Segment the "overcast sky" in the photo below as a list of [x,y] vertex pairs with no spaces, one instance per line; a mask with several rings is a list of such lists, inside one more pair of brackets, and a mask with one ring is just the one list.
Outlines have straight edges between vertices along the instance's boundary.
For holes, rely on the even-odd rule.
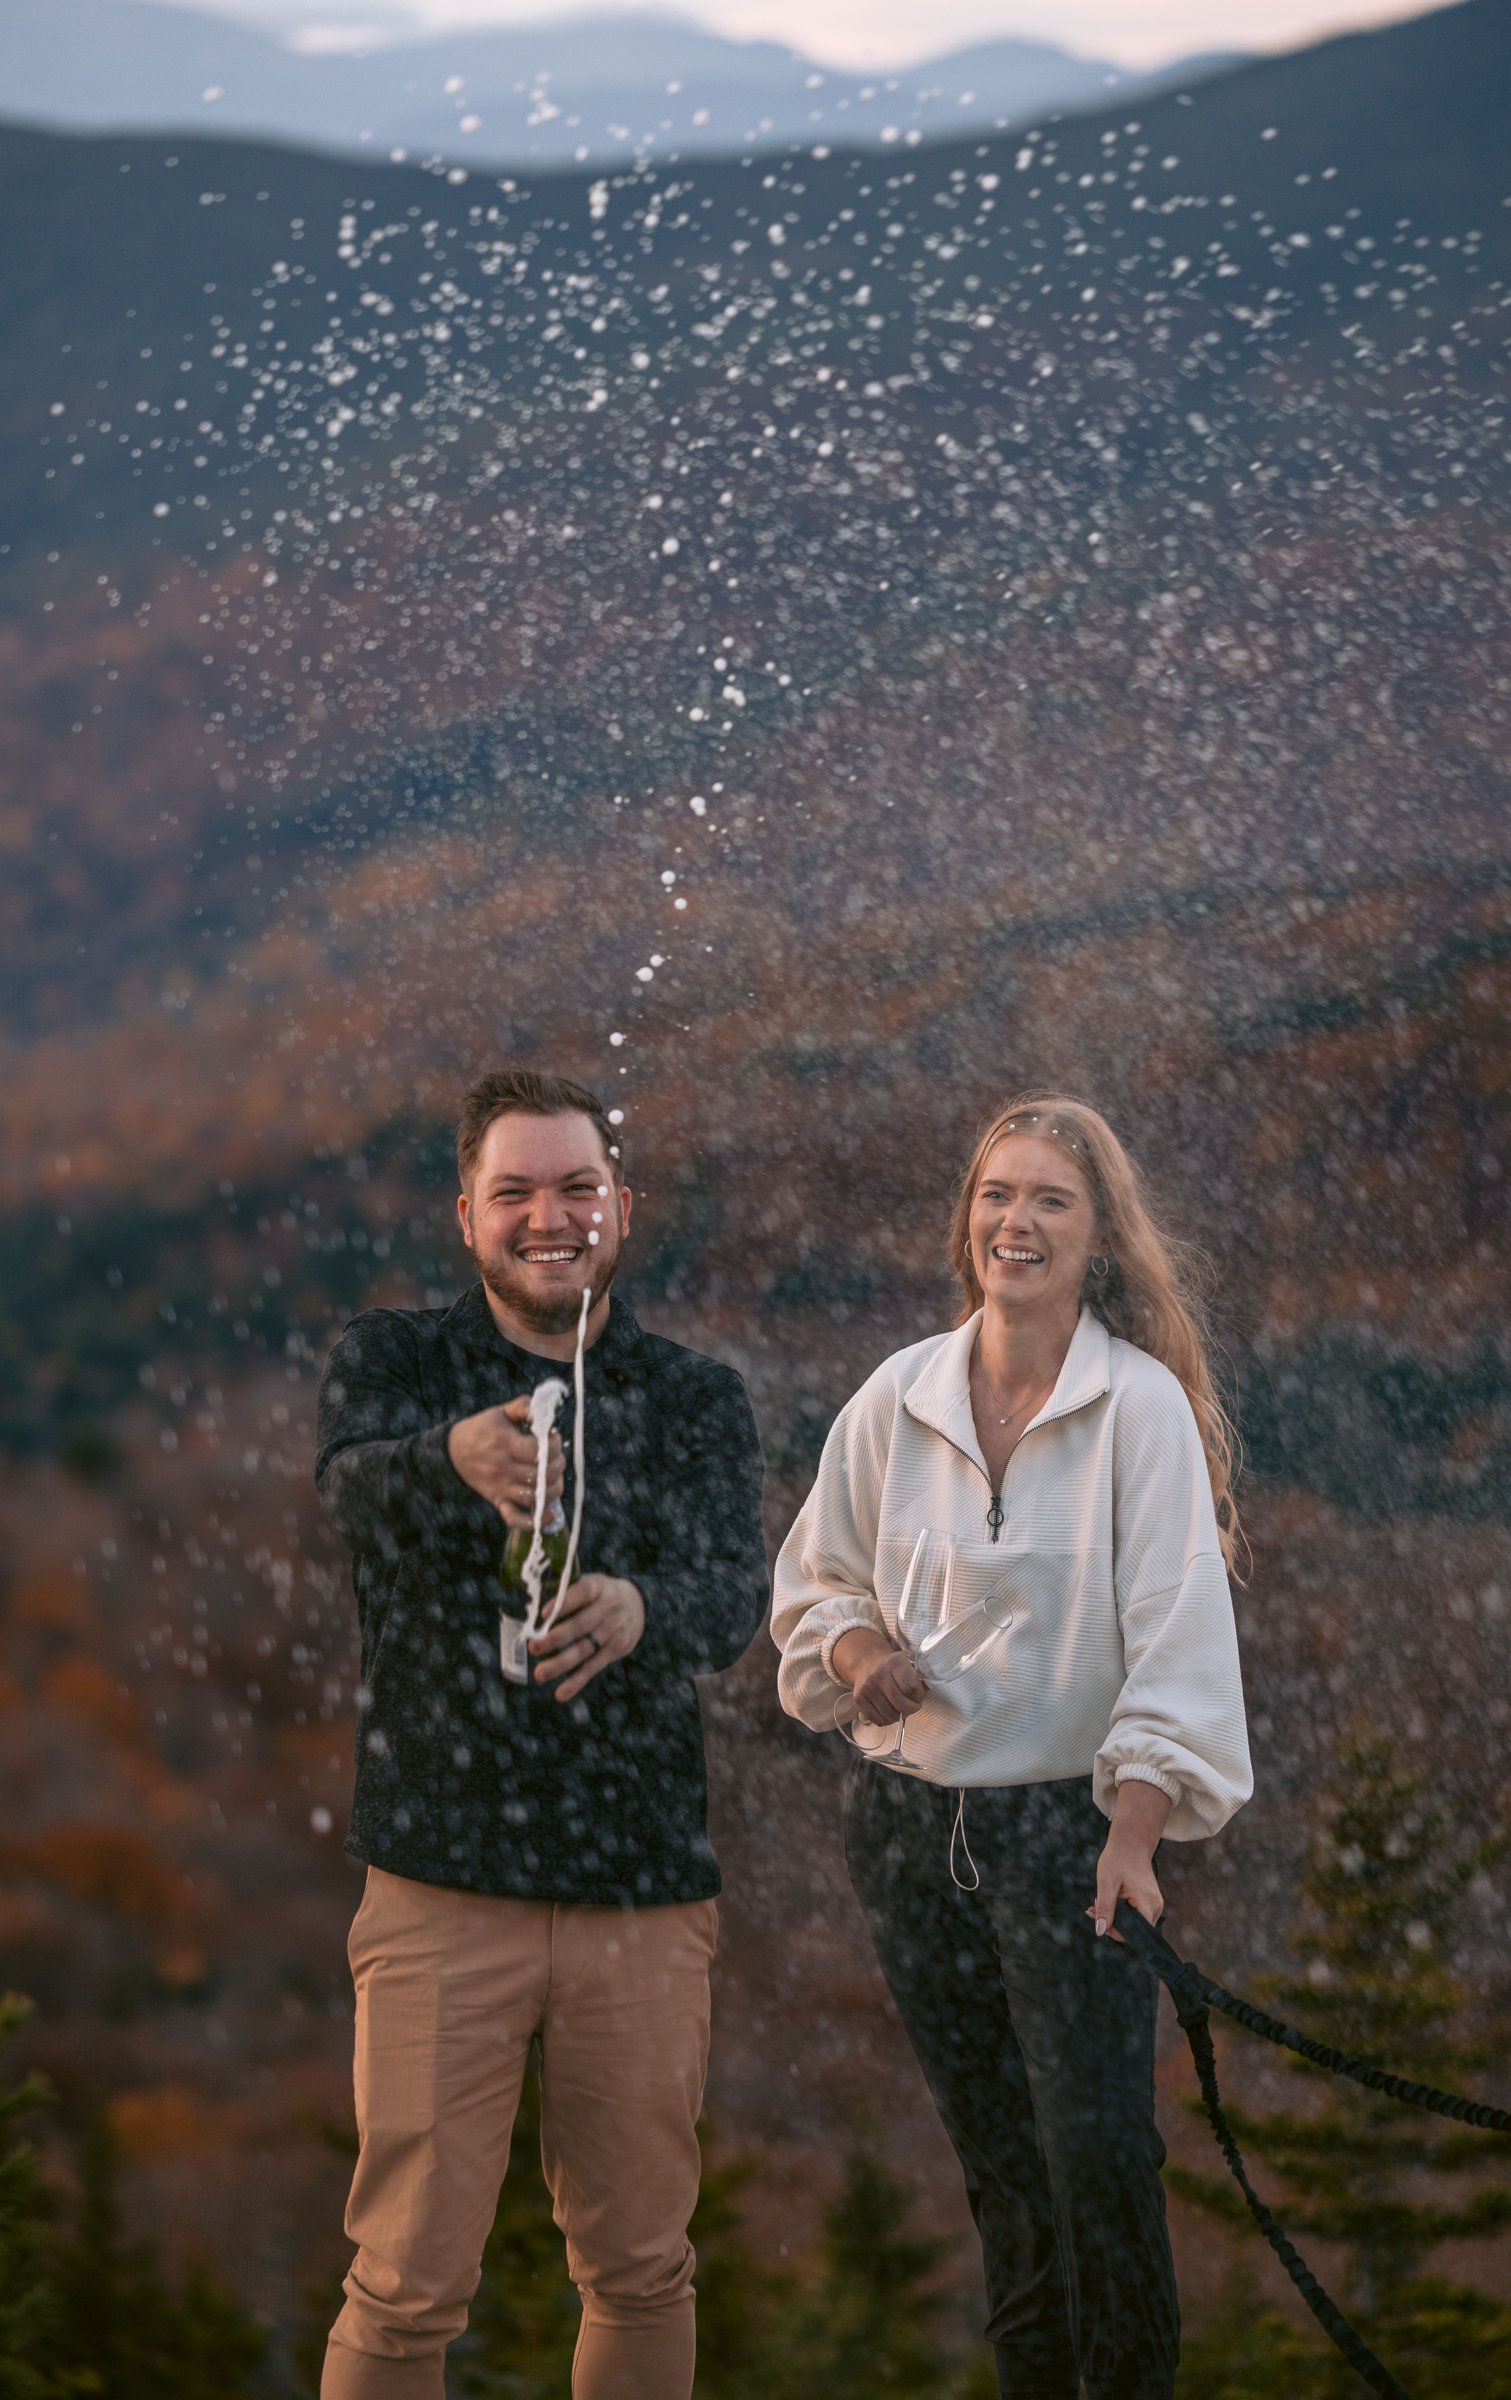
[[568,19],[592,13],[683,15],[731,37],[774,39],[831,65],[881,69],[922,59],[971,42],[1011,35],[1031,36],[1123,64],[1144,66],[1205,49],[1285,49],[1336,31],[1422,14],[1425,0],[705,0],[683,7],[670,0],[498,0],[192,0],[194,4],[324,47],[366,25],[376,35]]

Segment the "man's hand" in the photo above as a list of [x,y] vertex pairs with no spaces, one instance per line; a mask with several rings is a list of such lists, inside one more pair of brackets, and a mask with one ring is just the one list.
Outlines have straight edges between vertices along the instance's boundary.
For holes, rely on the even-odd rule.
[[645,1625],[645,1605],[638,1587],[629,1580],[591,1572],[576,1578],[563,1597],[561,1607],[548,1631],[530,1641],[530,1650],[539,1657],[535,1680],[546,1683],[564,1677],[554,1697],[568,1703],[608,1664],[631,1653],[641,1639]]
[[[530,1397],[524,1396],[503,1405],[490,1408],[452,1424],[447,1441],[449,1459],[461,1478],[495,1506],[510,1529],[526,1528],[534,1523],[537,1459],[537,1438],[528,1431]],[[560,1435],[553,1430],[549,1440],[546,1486],[547,1503],[560,1498],[564,1487],[564,1454]]]
[[859,1716],[868,1723],[884,1727],[917,1712],[927,1694],[927,1686],[907,1655],[896,1647],[880,1632],[857,1626],[840,1636],[831,1654],[834,1671],[851,1686]]

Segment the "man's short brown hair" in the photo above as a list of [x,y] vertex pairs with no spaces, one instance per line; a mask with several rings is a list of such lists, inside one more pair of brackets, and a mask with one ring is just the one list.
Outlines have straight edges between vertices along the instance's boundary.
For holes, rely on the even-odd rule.
[[469,1191],[486,1131],[497,1118],[514,1113],[550,1118],[579,1113],[589,1119],[600,1136],[614,1184],[624,1183],[621,1130],[611,1125],[603,1103],[589,1090],[565,1078],[546,1076],[529,1069],[495,1070],[476,1081],[465,1095],[456,1135],[457,1166],[462,1186]]

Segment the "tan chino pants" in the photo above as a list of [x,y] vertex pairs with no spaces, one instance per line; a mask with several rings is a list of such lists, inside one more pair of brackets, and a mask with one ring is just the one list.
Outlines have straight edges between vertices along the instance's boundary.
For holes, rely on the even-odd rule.
[[357,1998],[355,2081],[360,2150],[345,2225],[358,2248],[327,2351],[320,2400],[444,2400],[444,2349],[464,2328],[506,2163],[531,2037],[541,2037],[542,2160],[584,2312],[572,2377],[573,2400],[690,2400],[694,2362],[693,2253],[686,2234],[700,2179],[696,2132],[708,2052],[708,1975],[717,1933],[712,1900],[623,1911],[491,1897],[424,1885],[371,1868],[349,1942]]

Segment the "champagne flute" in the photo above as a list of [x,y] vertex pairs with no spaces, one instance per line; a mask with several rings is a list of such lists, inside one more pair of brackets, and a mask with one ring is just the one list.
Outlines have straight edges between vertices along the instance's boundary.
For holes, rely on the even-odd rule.
[[[956,1541],[951,1533],[924,1526],[918,1535],[898,1603],[897,1626],[899,1648],[921,1674],[924,1656],[931,1637],[937,1638],[947,1629],[956,1562]],[[904,1764],[906,1717],[899,1715],[895,1740],[889,1749],[872,1753],[881,1764]]]
[[997,1634],[1011,1626],[1015,1617],[1007,1591],[994,1591],[953,1621],[935,1627],[919,1645],[915,1662],[928,1685],[950,1682],[968,1671]]
[[[960,1560],[954,1535],[924,1527],[916,1539],[898,1605],[897,1645],[929,1686],[952,1682],[969,1671],[998,1633],[1012,1626],[1014,1616],[1010,1588],[997,1588],[955,1617],[950,1613]],[[847,1690],[835,1701],[835,1726],[868,1757],[912,1772],[912,1763],[904,1756],[905,1720],[900,1718],[891,1747],[876,1750],[857,1740],[854,1695]]]

